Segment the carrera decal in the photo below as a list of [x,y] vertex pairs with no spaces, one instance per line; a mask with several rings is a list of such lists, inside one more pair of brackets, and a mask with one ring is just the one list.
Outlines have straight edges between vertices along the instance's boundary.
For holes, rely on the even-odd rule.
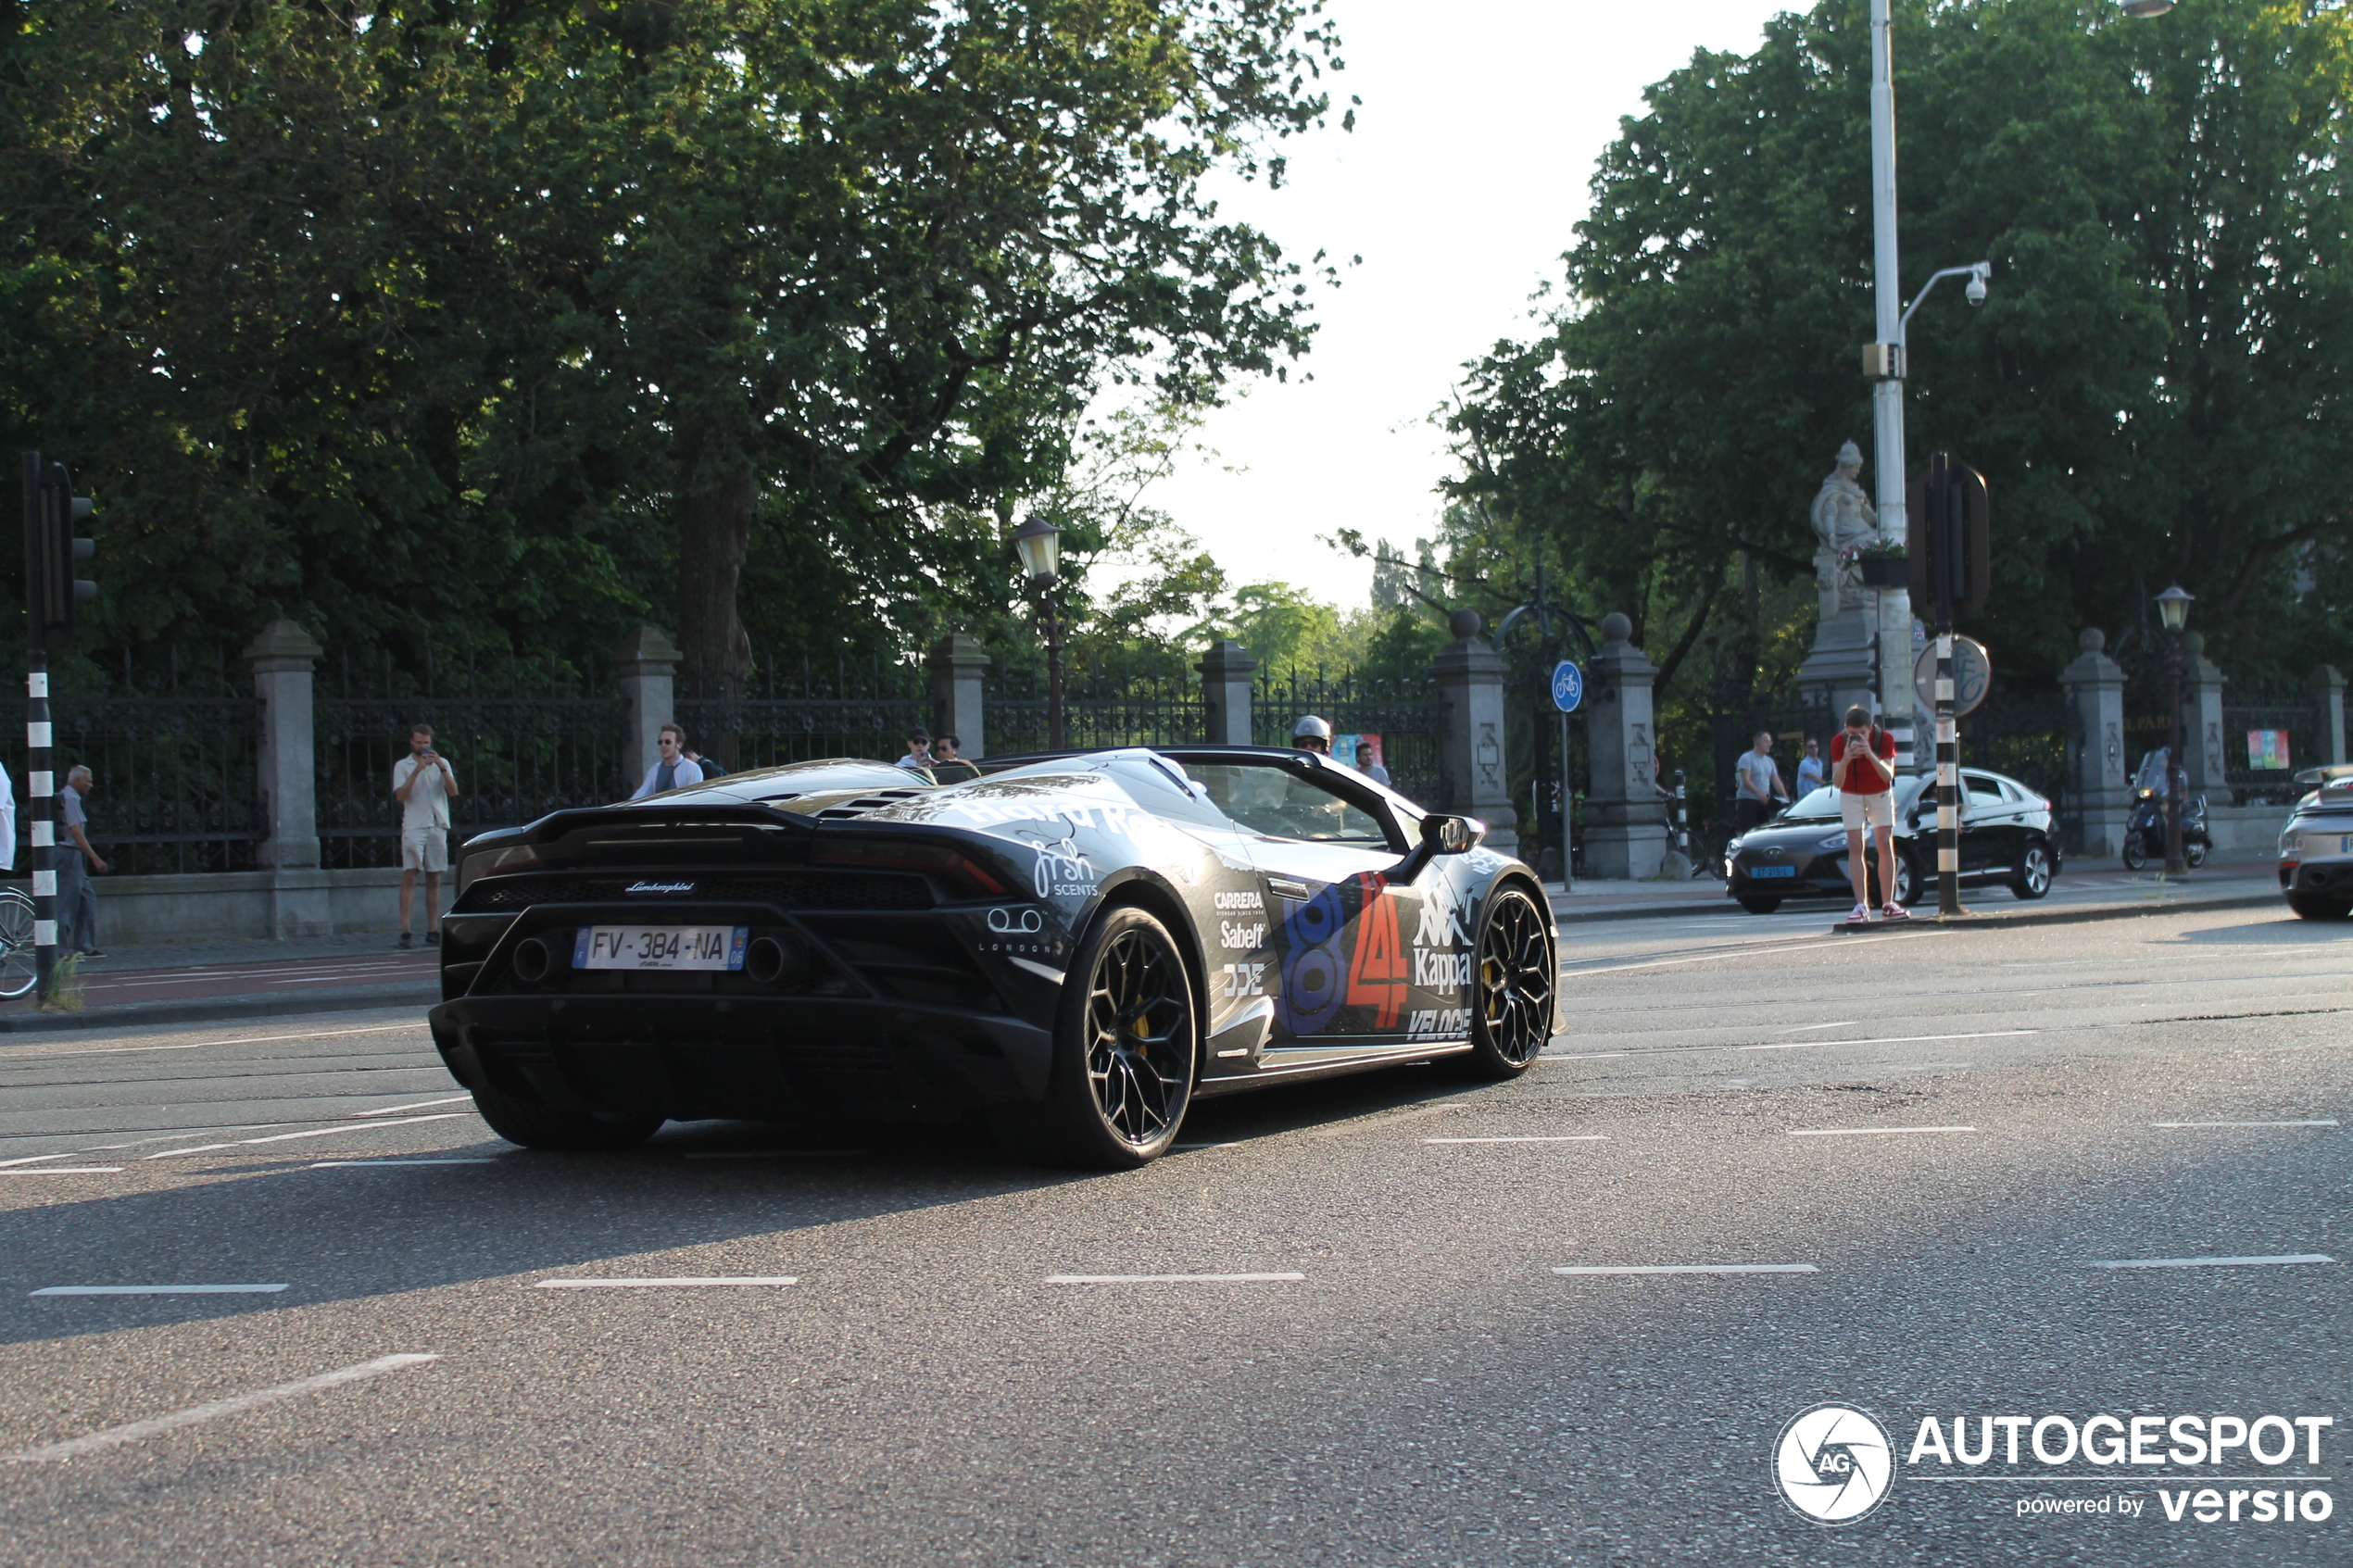
[[1214,895],[1214,907],[1218,912],[1238,911],[1259,912],[1265,909],[1263,896],[1255,890],[1239,892],[1220,891]]
[[1404,1000],[1407,985],[1407,961],[1401,939],[1395,899],[1388,895],[1385,876],[1368,872],[1354,878],[1362,901],[1353,960],[1350,969],[1346,1000],[1351,1004],[1375,1008],[1374,1029],[1394,1029]]

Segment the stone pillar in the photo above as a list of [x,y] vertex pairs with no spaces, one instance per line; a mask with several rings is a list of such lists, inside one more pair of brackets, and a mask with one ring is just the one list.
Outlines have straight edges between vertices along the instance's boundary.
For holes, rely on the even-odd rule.
[[1441,651],[1428,669],[1444,706],[1440,733],[1440,774],[1445,800],[1441,809],[1482,820],[1488,826],[1487,843],[1505,854],[1517,854],[1516,814],[1510,801],[1504,749],[1504,686],[1507,667],[1502,657],[1478,635],[1482,622],[1475,610],[1457,609],[1449,621],[1455,641]]
[[927,660],[934,700],[934,734],[954,734],[961,743],[960,755],[971,760],[985,756],[984,671],[991,661],[976,637],[960,631],[941,638],[931,649]]
[[1670,844],[1667,801],[1658,796],[1654,768],[1656,752],[1652,693],[1658,672],[1656,667],[1629,641],[1632,625],[1627,616],[1613,612],[1602,620],[1603,645],[1594,656],[1588,674],[1590,793],[1585,809],[1586,875],[1596,880],[1644,879],[1658,874]]
[[673,720],[674,673],[683,655],[661,631],[642,624],[610,656],[614,673],[627,706],[623,759],[623,789],[633,791],[659,759],[660,726]]
[[2104,859],[2121,853],[2123,830],[2130,815],[2129,763],[2124,744],[2122,691],[2126,675],[2120,665],[2104,654],[2105,633],[2094,627],[2079,633],[2079,657],[2060,672],[2070,709],[2065,812],[2065,844],[2070,852]]
[[1242,644],[1230,638],[1214,643],[1194,669],[1202,676],[1206,745],[1252,745],[1252,677],[1258,665]]
[[2322,665],[2308,675],[2308,685],[2317,715],[2319,752],[2309,764],[2304,759],[2294,759],[2297,766],[2340,764],[2347,760],[2345,721],[2345,676],[2329,665]]
[[[2226,759],[2222,731],[2222,674],[2218,667],[2203,656],[2203,634],[2194,631],[2182,634],[2183,722],[2188,790],[2224,792]],[[2226,795],[2208,803],[2218,806],[2233,803]]]
[[321,869],[316,803],[314,665],[324,650],[291,620],[281,619],[265,627],[244,654],[253,667],[255,691],[262,705],[258,781],[266,837],[257,849],[257,865],[270,876],[271,935],[279,938],[326,935],[333,929],[327,877]]
[[1847,610],[1818,624],[1812,647],[1797,671],[1797,681],[1807,707],[1827,709],[1834,725],[1841,723],[1848,708],[1858,704],[1878,714],[1875,681],[1878,635],[1875,617],[1861,610]]

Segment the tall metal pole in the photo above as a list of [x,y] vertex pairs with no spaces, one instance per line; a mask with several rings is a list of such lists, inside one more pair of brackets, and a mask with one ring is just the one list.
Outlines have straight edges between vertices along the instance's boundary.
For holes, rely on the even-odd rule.
[[[1892,78],[1892,0],[1871,0],[1871,147],[1876,342],[1895,345],[1901,333],[1902,305],[1898,254],[1894,108]],[[1877,518],[1884,538],[1900,543],[1906,538],[1906,461],[1902,378],[1908,368],[1899,362],[1875,383],[1873,400]],[[1879,589],[1879,688],[1882,724],[1909,735],[1913,729],[1911,608],[1907,588]]]
[[1569,744],[1569,714],[1562,712],[1557,715],[1559,721],[1560,760],[1560,791],[1559,797],[1562,854],[1561,879],[1564,895],[1573,892],[1573,797]]
[[1052,605],[1051,583],[1051,579],[1041,591],[1048,646],[1049,671],[1049,712],[1050,749],[1060,751],[1067,748],[1064,699],[1064,685],[1060,621]]
[[1932,557],[1933,610],[1937,622],[1934,687],[1938,895],[1940,918],[1962,915],[1958,891],[1958,793],[1953,622],[1955,588],[1963,556],[1964,505],[1944,453],[1932,455],[1925,491],[1928,507],[1928,546]]
[[2182,817],[2185,777],[2183,751],[2185,738],[2182,716],[2183,633],[2176,629],[2170,633],[2171,712],[2171,718],[2165,782],[2166,872],[2170,875],[2182,874],[2185,870]]
[[47,608],[41,555],[41,531],[45,524],[42,458],[36,451],[22,454],[24,537],[26,553],[27,697],[27,786],[30,838],[29,865],[33,894],[38,999],[44,1004],[50,997],[57,959],[57,883],[51,722],[44,632]]

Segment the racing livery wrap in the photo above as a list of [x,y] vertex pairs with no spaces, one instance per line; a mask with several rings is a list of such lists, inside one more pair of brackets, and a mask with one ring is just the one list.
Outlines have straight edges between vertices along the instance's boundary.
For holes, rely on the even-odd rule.
[[1478,1075],[1510,1076],[1525,1069],[1556,1027],[1555,930],[1539,882],[1527,865],[1480,846],[1480,824],[1423,809],[1316,753],[1176,746],[985,762],[983,778],[947,786],[891,764],[837,759],[740,774],[623,805],[568,812],[472,840],[461,852],[456,904],[443,922],[443,1001],[430,1020],[438,1050],[501,1135],[538,1148],[628,1148],[672,1118],[988,1120],[1006,1139],[1046,1159],[1133,1165],[1165,1150],[1195,1096],[1436,1058]]

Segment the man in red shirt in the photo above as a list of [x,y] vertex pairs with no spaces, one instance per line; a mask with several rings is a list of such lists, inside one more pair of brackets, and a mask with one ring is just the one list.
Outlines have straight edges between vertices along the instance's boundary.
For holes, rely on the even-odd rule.
[[1857,704],[1847,711],[1844,729],[1831,740],[1830,783],[1838,792],[1847,837],[1850,878],[1856,902],[1848,921],[1853,924],[1872,920],[1865,853],[1865,829],[1876,829],[1876,845],[1884,893],[1881,919],[1908,919],[1908,911],[1897,900],[1895,891],[1895,854],[1893,844],[1893,786],[1896,748],[1893,735],[1873,723],[1869,709]]

